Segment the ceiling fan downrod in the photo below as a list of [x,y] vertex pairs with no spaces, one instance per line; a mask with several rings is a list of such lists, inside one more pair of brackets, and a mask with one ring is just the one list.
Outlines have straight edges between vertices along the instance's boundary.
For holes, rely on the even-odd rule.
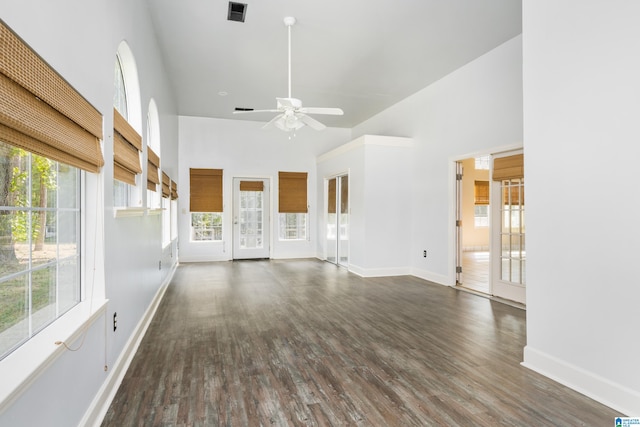
[[296,22],[295,17],[284,17],[284,23],[288,29],[288,98],[292,98],[291,91],[291,28]]

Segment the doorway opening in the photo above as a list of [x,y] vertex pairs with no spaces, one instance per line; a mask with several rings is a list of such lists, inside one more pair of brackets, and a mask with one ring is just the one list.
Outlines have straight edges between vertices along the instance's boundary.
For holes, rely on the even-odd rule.
[[490,208],[490,158],[489,155],[465,159],[457,162],[456,184],[457,210],[456,226],[458,259],[456,265],[456,285],[468,289],[486,294],[491,294],[490,277],[490,222],[489,218]]

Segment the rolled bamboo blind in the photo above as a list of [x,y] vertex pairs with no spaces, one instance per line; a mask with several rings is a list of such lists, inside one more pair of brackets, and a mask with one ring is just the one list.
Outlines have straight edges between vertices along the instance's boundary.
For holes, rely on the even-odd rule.
[[162,197],[164,197],[169,198],[171,194],[171,180],[169,176],[166,173],[162,172]]
[[336,212],[337,195],[336,191],[337,185],[337,178],[333,178],[328,181],[328,213],[332,213],[335,214]]
[[510,179],[524,178],[524,171],[523,154],[512,155],[512,156],[496,158],[494,160],[492,179],[495,181]]
[[279,213],[307,213],[307,172],[279,172]]
[[142,138],[131,126],[123,116],[114,108],[114,178],[132,185],[136,184],[135,176],[142,172],[140,161],[140,152],[142,149]]
[[175,200],[178,199],[177,186],[176,182],[172,180],[171,183],[171,200]]
[[14,145],[36,154],[92,172],[99,172],[104,163],[100,143],[102,136],[102,115],[4,24],[0,20],[0,137],[9,144]]
[[474,193],[475,205],[489,205],[490,200],[489,199],[489,181],[474,181]]
[[223,169],[204,169],[190,168],[190,212],[223,212]]
[[159,175],[160,159],[158,155],[149,147],[147,147],[147,155],[148,159],[147,166],[147,189],[153,191],[157,191],[157,187],[160,183]]
[[264,191],[264,185],[263,181],[240,181],[240,191]]

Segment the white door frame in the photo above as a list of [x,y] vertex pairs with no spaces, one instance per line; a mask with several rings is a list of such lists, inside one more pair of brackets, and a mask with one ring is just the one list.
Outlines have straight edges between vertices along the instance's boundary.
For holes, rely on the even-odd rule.
[[[271,187],[272,181],[271,177],[244,177],[233,177],[232,182],[233,207],[232,210],[232,259],[250,259],[271,258],[271,249],[273,246],[273,233],[272,208],[272,189]],[[239,247],[239,228],[240,226],[239,213],[240,202],[239,197],[239,189],[240,181],[261,181],[264,183],[263,214],[263,247],[254,249],[244,249]]]

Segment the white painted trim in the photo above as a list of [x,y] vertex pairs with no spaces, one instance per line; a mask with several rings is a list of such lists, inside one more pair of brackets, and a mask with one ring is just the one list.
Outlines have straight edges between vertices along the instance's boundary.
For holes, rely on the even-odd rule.
[[382,277],[397,276],[410,275],[410,267],[398,267],[376,268],[365,268],[355,265],[349,263],[348,270],[351,272],[365,278],[374,277]]
[[317,157],[315,162],[318,164],[342,155],[348,152],[367,145],[372,145],[396,147],[413,147],[414,143],[413,139],[404,137],[397,137],[373,135],[364,135],[355,139],[332,150]]
[[194,256],[186,256],[181,253],[180,258],[181,262],[185,263],[188,262],[208,262],[229,261],[233,260],[228,255],[222,256],[202,256],[198,255]]
[[140,217],[144,215],[146,211],[146,208],[134,207],[128,207],[124,208],[113,208],[114,218],[136,217]]
[[437,274],[429,271],[420,269],[412,268],[410,274],[416,277],[438,284],[445,286],[454,286],[454,283],[452,283],[450,278],[444,275]]
[[179,263],[175,263],[171,271],[167,276],[148,307],[112,368],[109,375],[92,401],[79,425],[82,426],[100,426],[107,412],[139,346],[172,279]]
[[74,307],[30,339],[0,362],[0,413],[4,412],[18,397],[32,385],[39,376],[43,373],[66,351],[64,346],[54,344],[58,342],[72,343],[81,337],[95,322],[105,312],[108,300],[84,301]]
[[634,416],[640,413],[640,392],[628,388],[550,355],[529,346],[524,347],[524,360],[521,365],[585,395],[623,414]]

